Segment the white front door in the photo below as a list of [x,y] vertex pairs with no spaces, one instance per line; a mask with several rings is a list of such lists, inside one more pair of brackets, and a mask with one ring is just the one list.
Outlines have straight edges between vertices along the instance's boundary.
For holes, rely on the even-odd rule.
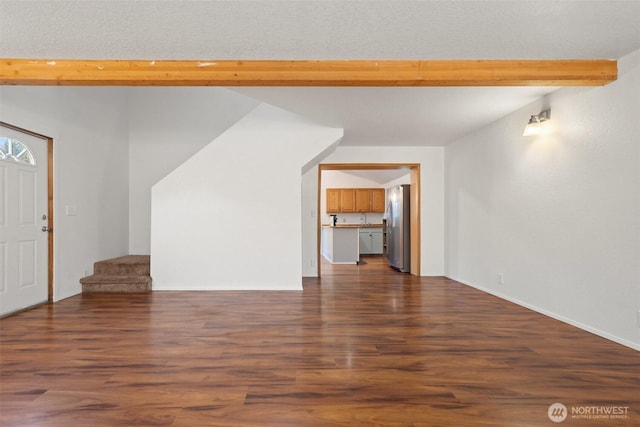
[[47,141],[0,125],[0,316],[44,302],[48,301],[48,245],[49,233],[46,228],[48,224],[48,192],[47,188],[48,172]]

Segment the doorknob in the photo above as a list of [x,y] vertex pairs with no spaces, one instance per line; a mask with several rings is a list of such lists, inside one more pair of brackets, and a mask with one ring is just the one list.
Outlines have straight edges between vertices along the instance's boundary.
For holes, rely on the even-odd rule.
[[47,226],[43,226],[42,229],[43,232],[51,232],[52,230],[51,228]]

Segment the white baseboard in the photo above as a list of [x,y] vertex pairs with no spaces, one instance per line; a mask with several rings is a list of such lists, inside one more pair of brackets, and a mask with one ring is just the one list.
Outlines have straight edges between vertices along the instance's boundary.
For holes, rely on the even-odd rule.
[[484,287],[475,285],[450,276],[446,276],[449,278],[465,285],[495,296],[547,316],[596,335],[617,343],[635,350],[640,351],[640,343],[636,343],[590,326],[558,314],[514,298]]

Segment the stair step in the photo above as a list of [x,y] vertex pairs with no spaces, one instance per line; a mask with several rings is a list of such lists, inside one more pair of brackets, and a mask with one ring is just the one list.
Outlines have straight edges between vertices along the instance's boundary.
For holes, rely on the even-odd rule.
[[94,275],[150,275],[150,255],[129,255],[120,257],[101,261],[94,263]]
[[84,285],[85,284],[117,283],[122,284],[133,283],[131,284],[148,283],[152,281],[150,276],[138,275],[112,275],[94,274],[80,279],[80,283]]
[[94,274],[80,279],[83,293],[96,292],[138,293],[143,292],[151,292],[152,284],[152,279],[150,276],[150,255],[128,255],[94,263]]
[[96,292],[138,293],[151,291],[152,280],[150,276],[135,276],[113,275],[93,275],[80,279],[83,293]]
[[98,292],[103,293],[107,292],[120,293],[144,293],[151,292],[151,282],[150,280],[146,283],[82,283],[82,292],[87,293]]

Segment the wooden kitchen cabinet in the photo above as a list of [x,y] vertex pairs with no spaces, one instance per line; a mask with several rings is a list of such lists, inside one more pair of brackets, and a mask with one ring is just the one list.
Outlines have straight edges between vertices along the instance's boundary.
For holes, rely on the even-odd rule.
[[359,188],[355,190],[356,204],[356,212],[371,212],[371,189],[361,189]]
[[344,188],[340,189],[336,188],[326,189],[326,213],[350,213],[359,212],[368,213],[372,212],[377,213],[384,213],[386,205],[385,193],[385,189],[381,188]]
[[326,189],[326,209],[327,213],[341,213],[340,206],[340,189]]
[[356,212],[375,213],[385,213],[386,202],[385,197],[385,189],[381,188],[373,188],[371,189],[356,189]]
[[371,208],[370,212],[379,213],[385,213],[386,204],[385,189],[383,188],[376,188],[371,190]]
[[356,189],[340,189],[340,209],[342,213],[356,212],[356,197],[355,199]]

